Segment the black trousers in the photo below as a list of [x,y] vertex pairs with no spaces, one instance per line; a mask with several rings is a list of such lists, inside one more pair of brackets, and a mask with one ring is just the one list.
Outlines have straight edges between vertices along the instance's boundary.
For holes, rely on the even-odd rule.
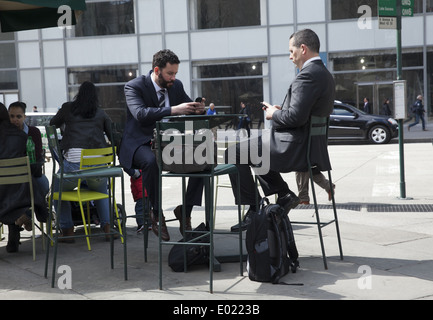
[[[134,168],[142,169],[142,177],[144,186],[146,189],[155,214],[158,212],[159,205],[158,201],[159,181],[159,170],[155,155],[151,149],[150,143],[139,147],[136,151],[133,158],[133,164]],[[193,205],[201,206],[203,190],[203,179],[199,178],[189,178],[186,194],[186,205],[195,206]]]
[[[232,163],[233,159],[229,159],[229,155],[232,154],[231,148],[236,148],[235,155],[235,164],[239,170],[240,178],[240,187],[241,199],[238,199],[235,191],[237,186],[236,175],[230,175],[233,193],[235,197],[236,204],[247,205],[256,205],[256,194],[259,201],[261,197],[259,190],[257,189],[252,171],[253,162],[251,160],[250,150],[252,144],[257,144],[257,147],[254,147],[253,150],[262,150],[261,145],[263,141],[259,138],[253,138],[237,143],[231,147],[228,148],[225,153],[225,157],[226,163]],[[282,196],[286,194],[290,191],[288,185],[284,180],[279,172],[270,170],[268,173],[257,176],[264,194],[266,196],[274,194],[278,194],[278,196]],[[245,150],[248,150],[248,163],[244,164],[241,164],[241,152],[245,153]]]

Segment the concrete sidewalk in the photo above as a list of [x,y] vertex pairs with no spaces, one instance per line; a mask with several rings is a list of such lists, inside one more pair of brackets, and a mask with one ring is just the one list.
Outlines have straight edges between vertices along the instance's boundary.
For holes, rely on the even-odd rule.
[[[298,285],[275,285],[250,281],[246,272],[239,276],[239,263],[223,263],[221,272],[214,273],[214,294],[209,293],[209,274],[206,266],[195,267],[186,273],[175,273],[168,267],[167,258],[170,247],[163,245],[163,290],[158,290],[158,252],[157,238],[150,232],[149,257],[148,262],[144,264],[142,235],[135,233],[135,222],[133,218],[128,219],[128,281],[123,280],[123,254],[119,239],[115,245],[115,268],[110,270],[109,253],[109,244],[97,238],[91,241],[92,251],[88,252],[84,238],[72,245],[60,244],[57,265],[68,265],[72,272],[72,289],[63,289],[50,287],[51,269],[47,280],[43,276],[45,256],[40,239],[37,244],[37,260],[33,263],[31,255],[31,241],[24,238],[18,254],[8,254],[5,249],[6,241],[0,241],[0,300],[15,299],[110,299],[114,300],[133,299],[156,300],[265,300],[312,299],[433,299],[433,196],[433,171],[430,167],[433,157],[433,147],[431,142],[433,127],[429,125],[427,131],[422,131],[419,125],[409,132],[405,131],[405,138],[420,139],[423,143],[405,143],[405,184],[406,198],[401,200],[399,148],[395,143],[381,146],[368,144],[352,145],[330,145],[329,150],[333,167],[333,181],[336,185],[336,197],[343,248],[344,260],[340,260],[334,224],[323,229],[326,253],[328,257],[328,270],[324,270],[316,226],[294,225],[296,242],[300,256],[300,268],[296,274],[290,273],[283,278],[284,282]],[[230,189],[221,188],[219,192],[216,225],[217,230],[227,228],[236,223],[236,208],[233,204],[233,196]],[[167,218],[174,218],[172,211],[180,202],[179,180],[169,179],[164,182],[163,208]],[[237,239],[233,236],[217,236],[215,253],[235,253]],[[298,207],[290,212],[290,220],[314,220],[312,205]],[[317,190],[321,211],[321,219],[326,221],[332,215],[326,193],[322,190]],[[125,174],[127,214],[134,214],[134,205],[129,188],[129,178]],[[177,221],[167,223],[172,240],[181,239]],[[203,220],[205,210],[201,207],[193,209],[193,228]],[[284,176],[290,187],[296,191],[294,174],[290,173]],[[46,171],[51,174],[49,164]]]

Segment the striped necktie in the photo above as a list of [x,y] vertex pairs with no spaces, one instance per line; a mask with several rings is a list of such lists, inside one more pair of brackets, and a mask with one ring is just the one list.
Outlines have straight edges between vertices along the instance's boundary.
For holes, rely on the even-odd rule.
[[159,91],[160,97],[158,101],[158,104],[160,108],[165,107],[165,95],[166,89],[162,89],[160,90]]

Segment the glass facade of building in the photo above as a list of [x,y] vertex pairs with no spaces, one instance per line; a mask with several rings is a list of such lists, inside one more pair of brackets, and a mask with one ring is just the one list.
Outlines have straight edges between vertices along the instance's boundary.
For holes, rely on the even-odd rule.
[[[384,98],[392,98],[392,82],[397,78],[396,53],[396,31],[378,29],[377,0],[350,1],[344,0],[129,0],[118,1],[89,0],[85,11],[77,17],[77,25],[69,29],[53,28],[0,34],[0,101],[8,103],[19,98],[29,105],[37,105],[41,111],[56,111],[64,102],[73,98],[80,83],[85,80],[93,81],[99,89],[101,105],[116,122],[123,122],[126,108],[123,87],[126,82],[150,71],[153,53],[163,48],[169,48],[177,54],[181,61],[178,77],[191,97],[205,96],[208,104],[213,101],[220,112],[237,112],[241,101],[247,103],[253,111],[253,127],[261,121],[260,102],[264,100],[274,104],[281,104],[290,83],[296,75],[297,70],[289,59],[288,40],[293,31],[310,28],[317,32],[321,40],[321,56],[335,77],[337,86],[337,99],[359,106],[364,97],[369,97],[373,104],[374,111],[378,113]],[[408,104],[412,103],[418,94],[424,94],[427,111],[432,114],[431,102],[433,98],[433,0],[415,0],[414,17],[403,17],[402,45],[403,78],[408,84]]]

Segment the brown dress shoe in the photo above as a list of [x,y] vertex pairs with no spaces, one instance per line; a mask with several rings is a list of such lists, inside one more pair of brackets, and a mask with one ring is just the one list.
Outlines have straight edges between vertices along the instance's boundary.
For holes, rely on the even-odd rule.
[[[178,205],[174,210],[175,217],[179,220],[179,225],[180,223],[179,229],[181,234],[184,236],[182,228],[183,227],[182,210],[182,205]],[[190,217],[185,217],[185,231],[190,231],[192,230],[191,221],[191,217],[189,216]]]
[[61,231],[61,234],[58,239],[58,242],[65,243],[75,243],[75,239],[73,238],[67,238],[65,239],[64,237],[74,236],[74,228],[73,227],[71,228],[62,229]]
[[[107,222],[107,225],[106,223],[102,229],[103,229],[103,230],[106,235],[105,234],[105,239],[106,241],[110,241],[111,237],[110,225]],[[119,237],[119,235],[117,234],[113,234],[113,239],[118,239]]]
[[16,225],[20,227],[24,225],[25,230],[30,231],[32,231],[32,221],[30,217],[26,214],[22,214],[15,222],[15,226]]
[[[165,218],[163,215],[162,219],[161,228],[161,239],[164,241],[168,241],[171,239],[170,238],[167,227],[166,226]],[[154,215],[153,211],[151,209],[152,228],[152,230],[157,237],[158,235],[159,230],[158,219],[158,215]]]
[[[328,201],[331,201],[332,199],[332,195],[330,189],[328,192],[327,190],[328,196]],[[335,197],[335,184],[333,184],[333,191]]]

